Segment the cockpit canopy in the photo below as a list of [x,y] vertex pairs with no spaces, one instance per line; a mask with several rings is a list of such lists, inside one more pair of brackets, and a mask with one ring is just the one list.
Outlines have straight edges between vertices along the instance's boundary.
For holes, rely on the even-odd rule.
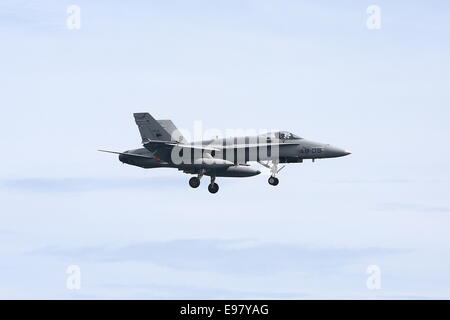
[[267,139],[272,139],[287,140],[304,139],[292,133],[285,131],[278,131],[276,132],[270,132],[260,135],[263,137],[267,137]]
[[292,133],[285,131],[278,131],[280,132],[275,132],[275,137],[278,139],[283,140],[287,140],[302,139],[302,138]]

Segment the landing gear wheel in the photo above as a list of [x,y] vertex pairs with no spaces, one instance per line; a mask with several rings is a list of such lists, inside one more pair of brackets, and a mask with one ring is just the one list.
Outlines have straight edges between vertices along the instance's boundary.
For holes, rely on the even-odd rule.
[[192,188],[196,188],[199,187],[200,183],[200,179],[197,177],[193,177],[189,180],[189,184]]
[[216,183],[212,183],[214,184],[209,184],[208,186],[208,190],[210,193],[214,193],[213,194],[218,192],[219,188],[218,184]]
[[275,177],[271,177],[268,179],[268,183],[273,186],[274,186],[278,185],[279,181],[279,179]]

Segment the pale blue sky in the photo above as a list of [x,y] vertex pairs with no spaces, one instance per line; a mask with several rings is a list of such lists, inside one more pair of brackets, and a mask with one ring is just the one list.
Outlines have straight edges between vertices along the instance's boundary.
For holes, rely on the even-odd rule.
[[[229,1],[82,1],[66,2],[54,1],[1,1],[0,6],[0,107],[0,147],[2,151],[0,171],[0,298],[450,298],[450,150],[450,4],[445,1]],[[191,129],[195,120],[202,120],[205,129],[280,128],[310,139],[330,143],[353,151],[351,156],[289,166],[280,173],[280,186],[271,188],[263,175],[246,179],[219,179],[220,192],[213,196],[206,191],[206,182],[196,191],[187,186],[188,176],[172,170],[145,170],[120,164],[115,156],[98,153],[97,148],[121,150],[140,147],[140,137],[131,114],[137,111],[148,111],[158,118],[171,118],[179,127]],[[81,266],[82,290],[66,290],[66,267],[72,263]],[[374,264],[382,269],[382,289],[373,291],[366,289],[366,266]],[[71,31],[66,28],[66,6],[77,3],[81,9],[81,31]],[[366,8],[373,3],[381,7],[382,30],[366,29]]]

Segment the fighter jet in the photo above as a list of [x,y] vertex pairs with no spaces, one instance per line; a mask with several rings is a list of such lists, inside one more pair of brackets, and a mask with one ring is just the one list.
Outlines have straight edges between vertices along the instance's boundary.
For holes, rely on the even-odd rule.
[[156,120],[148,113],[134,113],[134,118],[141,134],[143,148],[136,149],[120,152],[105,150],[98,151],[119,154],[119,160],[123,163],[144,168],[175,168],[188,174],[196,175],[189,180],[189,185],[193,188],[198,188],[202,177],[209,176],[210,180],[208,187],[209,193],[218,193],[219,187],[215,181],[217,177],[249,177],[258,175],[262,172],[249,166],[249,162],[257,162],[270,170],[269,184],[276,187],[279,183],[279,179],[275,176],[285,167],[278,164],[301,163],[307,159],[335,158],[350,155],[349,151],[326,144],[307,140],[287,131],[272,132],[260,135],[214,139],[195,142],[188,142],[176,127],[171,120]]

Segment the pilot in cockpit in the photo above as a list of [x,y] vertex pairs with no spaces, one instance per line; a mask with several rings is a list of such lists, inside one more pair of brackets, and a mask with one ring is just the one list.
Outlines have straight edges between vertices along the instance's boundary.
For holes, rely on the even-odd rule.
[[281,131],[277,133],[278,139],[283,140],[302,139],[301,138],[289,132]]

